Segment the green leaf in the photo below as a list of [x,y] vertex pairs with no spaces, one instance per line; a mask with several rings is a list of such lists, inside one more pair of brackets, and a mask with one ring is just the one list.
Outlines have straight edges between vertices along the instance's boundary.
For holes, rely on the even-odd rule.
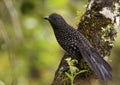
[[71,81],[73,79],[73,75],[72,77],[69,73],[65,72],[65,74]]

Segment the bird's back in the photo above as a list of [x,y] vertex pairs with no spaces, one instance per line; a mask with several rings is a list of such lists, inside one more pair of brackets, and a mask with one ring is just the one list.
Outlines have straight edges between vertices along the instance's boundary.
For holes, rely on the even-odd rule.
[[52,26],[57,40],[58,42],[65,51],[72,55],[72,57],[77,56],[75,57],[81,58],[82,55],[83,58],[87,63],[90,68],[94,71],[97,76],[103,80],[111,80],[112,78],[111,72],[111,68],[109,64],[104,60],[96,49],[94,49],[87,39],[78,31],[66,23],[65,21],[60,15],[56,14],[51,14],[49,18],[50,19],[48,19]]

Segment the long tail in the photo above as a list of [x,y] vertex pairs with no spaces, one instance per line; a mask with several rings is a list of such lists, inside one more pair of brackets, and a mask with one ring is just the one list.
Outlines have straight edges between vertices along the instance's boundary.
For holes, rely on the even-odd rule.
[[91,48],[88,50],[89,49],[85,50],[87,49],[82,49],[81,52],[82,55],[85,60],[90,67],[95,73],[99,78],[106,81],[107,80],[112,80],[111,70],[112,70],[110,66],[101,56],[94,48]]

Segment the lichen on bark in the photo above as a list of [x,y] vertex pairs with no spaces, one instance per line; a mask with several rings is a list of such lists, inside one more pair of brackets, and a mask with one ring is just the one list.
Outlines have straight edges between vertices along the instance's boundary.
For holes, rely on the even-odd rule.
[[[78,30],[88,39],[93,46],[93,47],[97,49],[100,54],[107,60],[110,55],[112,47],[114,46],[115,39],[117,35],[118,29],[120,25],[120,1],[118,0],[89,0],[89,3],[87,7],[86,11],[80,20],[80,22],[78,26]],[[74,57],[74,58],[69,55],[70,54],[66,53],[65,54],[62,59],[60,64],[55,74],[54,81],[53,79],[52,85],[71,85],[70,83],[70,79],[63,73],[69,71],[67,70],[69,66],[65,59],[68,59],[66,58],[71,57],[73,59],[74,59],[78,60],[78,64],[74,65],[81,70],[86,69],[88,70],[89,68],[89,71],[82,74],[77,75],[74,80],[74,85],[95,85],[91,82],[96,82],[92,80],[96,80],[97,78],[94,74],[94,72],[90,70],[91,69],[87,66],[86,62],[82,61],[77,58]]]

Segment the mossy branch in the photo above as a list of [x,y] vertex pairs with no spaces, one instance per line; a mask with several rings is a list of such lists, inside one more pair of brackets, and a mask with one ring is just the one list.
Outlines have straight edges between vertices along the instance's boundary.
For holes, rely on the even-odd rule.
[[[110,56],[111,50],[114,44],[118,31],[118,29],[120,25],[120,4],[119,0],[89,0],[89,2],[86,11],[80,20],[80,22],[78,26],[78,30],[88,39],[93,46],[93,47],[97,49],[100,54],[108,61],[108,57]],[[95,75],[93,71],[85,64],[87,63],[83,61],[85,60],[81,60],[75,57],[74,58],[67,53],[66,52],[62,59],[60,64],[55,74],[54,81],[53,79],[52,85],[71,85],[71,83],[75,85],[95,85],[96,79],[98,79]],[[76,68],[72,71],[75,71],[75,73],[70,71],[71,68],[71,64],[68,64],[74,60],[76,60],[79,62],[72,65],[72,67]],[[71,58],[68,63],[68,61],[65,60],[70,58],[68,57],[72,57]],[[84,71],[84,70],[88,70],[86,71]],[[92,83],[93,81],[94,83],[94,84]],[[78,68],[78,72],[77,70]],[[83,71],[82,73],[82,69]]]

